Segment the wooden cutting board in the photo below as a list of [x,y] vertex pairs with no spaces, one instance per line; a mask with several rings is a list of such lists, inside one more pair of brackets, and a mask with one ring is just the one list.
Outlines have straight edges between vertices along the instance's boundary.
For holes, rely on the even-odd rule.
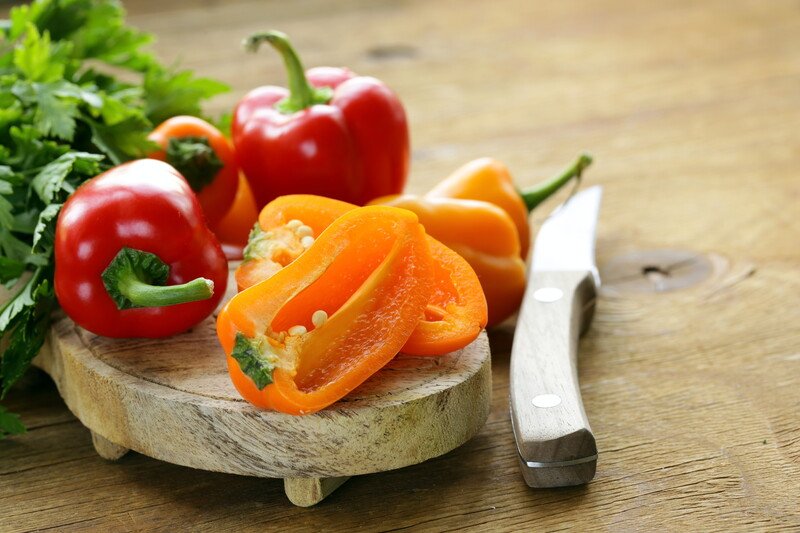
[[319,502],[350,476],[390,470],[425,461],[454,449],[475,435],[489,415],[491,389],[491,365],[488,341],[484,332],[466,349],[438,357],[400,356],[340,402],[313,415],[295,416],[255,409],[241,398],[229,380],[224,356],[216,337],[213,318],[208,319],[187,333],[166,339],[112,339],[94,335],[76,326],[68,317],[60,316],[55,322],[47,342],[33,363],[51,376],[67,406],[91,432],[97,453],[113,461],[131,450],[165,461],[194,468],[251,476],[284,478],[286,494],[292,502],[305,507]]

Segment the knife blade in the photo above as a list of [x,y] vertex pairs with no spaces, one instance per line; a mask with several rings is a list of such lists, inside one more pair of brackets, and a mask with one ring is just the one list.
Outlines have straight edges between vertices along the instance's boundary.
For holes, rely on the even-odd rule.
[[597,459],[596,443],[583,407],[577,375],[577,348],[580,335],[588,329],[593,314],[597,290],[600,281],[594,258],[596,228],[603,188],[595,185],[575,195],[544,222],[536,238],[527,287],[520,311],[512,346],[510,369],[510,401],[511,419],[523,477],[530,487],[553,487],[585,484],[594,477]]

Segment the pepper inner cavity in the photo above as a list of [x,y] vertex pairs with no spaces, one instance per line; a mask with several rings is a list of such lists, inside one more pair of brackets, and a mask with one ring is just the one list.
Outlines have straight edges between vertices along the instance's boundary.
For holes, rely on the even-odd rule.
[[314,317],[321,326],[340,309],[345,303],[361,286],[383,259],[382,255],[371,254],[362,260],[355,262],[338,260],[333,262],[320,277],[315,280],[288,302],[282,308],[276,315],[271,324],[272,331],[287,331],[296,326],[303,326],[308,331],[315,329]]
[[252,240],[245,251],[245,258],[250,259],[264,259],[272,261],[284,267],[293,261],[315,242],[312,228],[300,220],[294,219],[281,226],[274,227],[267,230],[259,229],[258,235]]

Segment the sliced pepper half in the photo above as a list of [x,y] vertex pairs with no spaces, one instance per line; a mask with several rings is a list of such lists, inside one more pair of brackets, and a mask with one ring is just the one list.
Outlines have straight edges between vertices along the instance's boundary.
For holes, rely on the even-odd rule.
[[313,413],[332,404],[362,383],[391,360],[406,342],[422,316],[431,294],[432,260],[423,228],[413,213],[397,208],[377,206],[354,209],[338,218],[316,238],[314,246],[266,280],[236,295],[220,313],[217,323],[218,336],[227,355],[229,372],[236,388],[245,399],[256,406],[293,414]]
[[440,242],[428,235],[428,243],[432,258],[432,291],[423,316],[402,349],[405,354],[432,356],[445,354],[465,347],[475,339],[487,323],[487,306],[485,297],[478,278],[468,263],[458,254]]
[[[478,277],[463,258],[432,237],[426,236],[433,259],[432,274],[434,283],[431,298],[417,327],[401,351],[411,355],[441,355],[464,347],[475,339],[487,322],[487,305]],[[242,290],[272,276],[295,259],[314,243],[314,238],[343,214],[357,208],[353,204],[314,195],[289,195],[278,198],[265,206],[259,217],[259,223],[254,229],[245,252],[245,259],[236,272],[237,285]]]
[[243,261],[237,269],[235,275],[239,292],[271,276],[294,260],[309,247],[322,232],[343,214],[356,208],[354,204],[315,195],[289,195],[277,198],[264,207],[259,215],[258,222],[252,230],[243,254]]

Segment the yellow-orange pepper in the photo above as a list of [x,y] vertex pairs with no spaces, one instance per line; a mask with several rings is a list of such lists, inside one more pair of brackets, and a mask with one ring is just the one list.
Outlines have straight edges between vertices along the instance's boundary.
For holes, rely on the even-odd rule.
[[466,259],[480,280],[488,305],[488,326],[497,325],[517,311],[523,297],[526,281],[524,260],[527,256],[529,241],[528,213],[574,178],[578,177],[591,162],[590,156],[582,155],[558,176],[524,191],[517,190],[506,166],[500,162],[489,158],[478,159],[464,165],[423,196],[403,195],[387,196],[376,199],[370,203],[400,207],[415,212],[429,235],[440,241]]
[[517,229],[520,242],[520,254],[523,261],[527,258],[530,242],[528,215],[531,211],[572,179],[580,176],[583,170],[591,164],[592,158],[584,153],[569,167],[556,177],[522,191],[517,188],[506,165],[492,158],[480,158],[467,163],[456,170],[426,194],[427,198],[454,198],[486,201],[496,205],[506,211]]

